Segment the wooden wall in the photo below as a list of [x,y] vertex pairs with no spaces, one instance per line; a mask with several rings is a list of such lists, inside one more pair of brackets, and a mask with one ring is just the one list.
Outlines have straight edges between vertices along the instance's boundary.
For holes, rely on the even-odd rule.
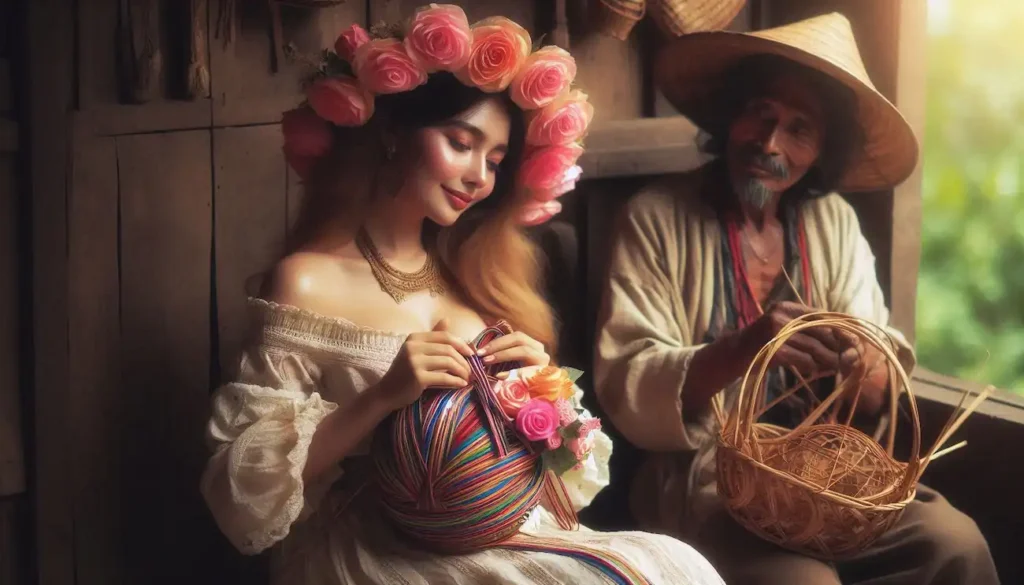
[[[278,256],[301,192],[280,155],[280,114],[300,102],[299,79],[304,67],[271,48],[271,17],[266,2],[237,2],[235,26],[221,27],[220,0],[204,1],[197,46],[209,71],[209,93],[189,94],[185,69],[190,54],[187,2],[132,2],[132,13],[122,14],[117,1],[35,0],[29,4],[32,146],[34,290],[36,307],[53,307],[34,312],[38,580],[43,585],[165,583],[259,583],[266,559],[241,557],[220,535],[201,500],[197,484],[208,454],[202,440],[211,390],[234,370],[235,355],[244,332],[245,282]],[[641,62],[645,44],[637,37],[626,43],[587,32],[583,2],[569,2],[572,46],[584,84],[603,121],[632,121],[650,110]],[[338,32],[353,21],[363,25],[409,13],[418,0],[349,1],[323,11],[281,7],[281,39],[304,55],[332,45]],[[545,0],[461,1],[472,21],[495,14],[511,16],[538,36],[554,21],[553,4]],[[148,83],[126,78],[120,58],[137,56],[148,38],[160,56],[161,67],[149,69]]]

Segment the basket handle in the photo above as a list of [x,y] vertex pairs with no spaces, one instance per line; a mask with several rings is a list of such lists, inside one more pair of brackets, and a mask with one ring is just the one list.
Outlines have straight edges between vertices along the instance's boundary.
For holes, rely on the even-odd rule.
[[[738,444],[741,437],[748,439],[752,436],[758,407],[764,400],[765,380],[771,359],[794,334],[815,327],[832,327],[861,337],[880,351],[889,363],[889,390],[891,397],[890,405],[892,417],[889,429],[890,450],[894,441],[896,419],[895,414],[902,388],[907,392],[912,421],[912,444],[907,481],[915,481],[921,466],[921,436],[919,413],[909,378],[899,361],[890,343],[886,343],[879,331],[884,332],[880,327],[858,318],[834,312],[819,311],[806,314],[794,319],[785,325],[776,336],[761,349],[748,367],[740,386],[737,402],[734,410],[735,424],[731,425],[734,439]],[[838,399],[845,386],[840,384],[816,409],[813,417],[809,416],[788,434],[794,433],[810,424]]]

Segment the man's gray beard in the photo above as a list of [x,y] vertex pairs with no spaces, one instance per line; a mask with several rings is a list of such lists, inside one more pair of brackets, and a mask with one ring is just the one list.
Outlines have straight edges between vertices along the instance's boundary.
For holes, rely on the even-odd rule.
[[747,203],[760,210],[765,208],[775,195],[762,181],[757,178],[750,178],[740,182],[737,186],[738,195],[741,201]]

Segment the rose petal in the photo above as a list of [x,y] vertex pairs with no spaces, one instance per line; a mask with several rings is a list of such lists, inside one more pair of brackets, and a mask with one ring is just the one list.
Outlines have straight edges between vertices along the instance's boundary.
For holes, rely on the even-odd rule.
[[546,222],[562,211],[562,204],[556,200],[543,202],[532,202],[527,204],[520,213],[519,218],[519,224],[526,226],[535,226]]
[[404,42],[409,55],[428,72],[441,70],[448,71],[456,71],[464,67],[469,60],[473,36],[465,13],[461,7],[449,4],[432,4],[418,10],[407,26]]
[[427,82],[427,72],[410,57],[403,42],[393,38],[376,39],[362,45],[356,50],[353,61],[353,67],[361,85],[374,94],[389,94],[409,91]]
[[374,104],[373,97],[363,89],[355,79],[344,77],[336,78],[322,79],[311,86],[307,91],[307,101],[316,114],[322,118],[340,126],[358,126],[366,123],[372,115],[374,110]]
[[359,47],[371,40],[367,31],[357,24],[353,24],[341,33],[335,43],[335,52],[344,60],[351,62],[355,52]]

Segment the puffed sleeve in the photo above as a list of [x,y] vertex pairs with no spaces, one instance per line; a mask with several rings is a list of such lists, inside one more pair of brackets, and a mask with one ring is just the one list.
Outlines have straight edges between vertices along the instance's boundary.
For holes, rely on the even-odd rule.
[[318,424],[338,406],[322,398],[318,390],[320,371],[308,358],[297,354],[254,348],[243,353],[238,379],[217,389],[212,401],[212,413],[207,430],[207,438],[213,452],[201,480],[201,491],[219,527],[236,548],[245,554],[258,554],[287,536],[292,525],[314,507],[323,490],[318,488],[336,479],[340,471],[329,472],[313,486],[305,486],[302,476],[311,440]]

